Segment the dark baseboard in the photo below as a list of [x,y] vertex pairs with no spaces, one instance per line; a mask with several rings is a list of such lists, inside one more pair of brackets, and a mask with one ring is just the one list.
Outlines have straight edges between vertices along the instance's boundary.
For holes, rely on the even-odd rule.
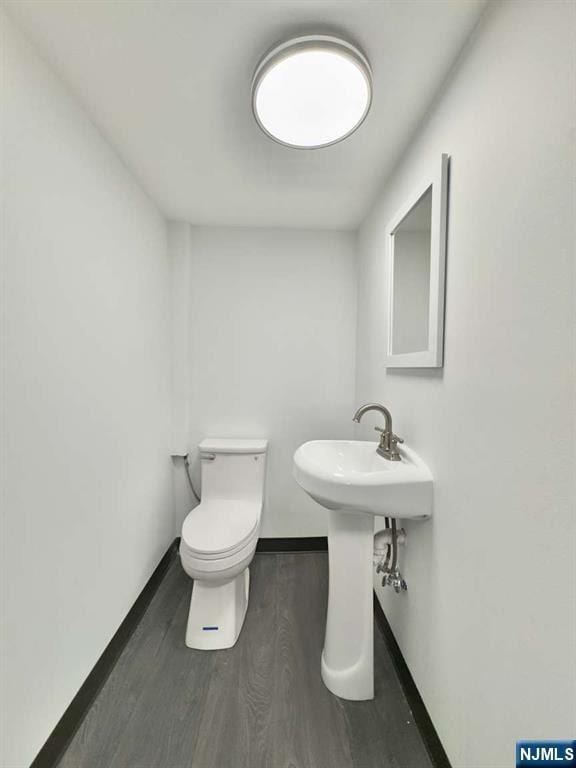
[[256,550],[259,553],[275,553],[298,552],[320,552],[327,551],[327,536],[321,536],[319,537],[304,537],[282,538],[259,538]]
[[81,687],[32,763],[30,768],[53,768],[61,757],[94,700],[107,679],[130,637],[141,619],[170,565],[177,555],[177,540],[175,540],[165,554],[139,595],[134,604]]
[[432,762],[435,768],[451,768],[450,762],[408,667],[379,601],[374,592],[374,612],[376,623],[383,636],[397,673],[405,695]]

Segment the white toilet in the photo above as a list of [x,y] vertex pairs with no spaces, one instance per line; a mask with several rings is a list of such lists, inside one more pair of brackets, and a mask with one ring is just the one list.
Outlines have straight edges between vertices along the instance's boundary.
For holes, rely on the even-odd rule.
[[183,568],[194,580],[186,634],[186,645],[191,648],[208,650],[229,648],[235,644],[241,630],[247,609],[249,590],[249,565],[253,558],[259,535],[263,502],[267,440],[261,439],[209,439],[200,442],[199,449],[202,471],[202,502],[188,514],[182,526],[180,555]]

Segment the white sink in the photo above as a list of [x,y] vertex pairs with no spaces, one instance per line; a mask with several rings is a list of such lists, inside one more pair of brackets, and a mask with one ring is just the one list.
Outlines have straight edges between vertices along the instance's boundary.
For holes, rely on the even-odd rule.
[[294,454],[294,476],[299,485],[317,502],[330,510],[328,541],[329,549],[329,590],[326,632],[321,664],[322,677],[329,690],[342,698],[356,700],[372,699],[374,695],[373,655],[373,578],[372,573],[374,516],[423,519],[432,516],[433,480],[429,469],[413,450],[404,446],[400,448],[401,461],[390,461],[377,454],[378,443],[362,441],[323,441],[306,442]]
[[399,447],[402,461],[390,461],[376,453],[377,443],[365,441],[340,441],[322,440],[307,442],[298,448],[294,456],[294,475],[297,482],[315,501],[329,509],[399,518],[426,518],[432,515],[432,476],[428,468],[415,452],[405,446]]

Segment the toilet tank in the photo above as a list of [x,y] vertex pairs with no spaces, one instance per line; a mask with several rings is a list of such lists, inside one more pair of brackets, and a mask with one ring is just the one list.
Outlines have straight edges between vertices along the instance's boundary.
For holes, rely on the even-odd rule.
[[202,476],[202,500],[217,499],[240,499],[262,503],[264,486],[267,445],[267,439],[240,439],[208,438],[199,443],[199,454]]

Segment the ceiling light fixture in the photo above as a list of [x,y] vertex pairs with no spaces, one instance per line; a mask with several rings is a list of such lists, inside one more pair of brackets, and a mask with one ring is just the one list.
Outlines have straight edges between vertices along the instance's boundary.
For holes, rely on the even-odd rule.
[[256,69],[252,83],[252,109],[258,125],[272,139],[287,146],[303,149],[326,147],[342,140],[354,132],[364,120],[369,110],[372,96],[372,75],[368,59],[355,47],[340,38],[321,35],[311,35],[290,40],[276,47],[261,60]]

